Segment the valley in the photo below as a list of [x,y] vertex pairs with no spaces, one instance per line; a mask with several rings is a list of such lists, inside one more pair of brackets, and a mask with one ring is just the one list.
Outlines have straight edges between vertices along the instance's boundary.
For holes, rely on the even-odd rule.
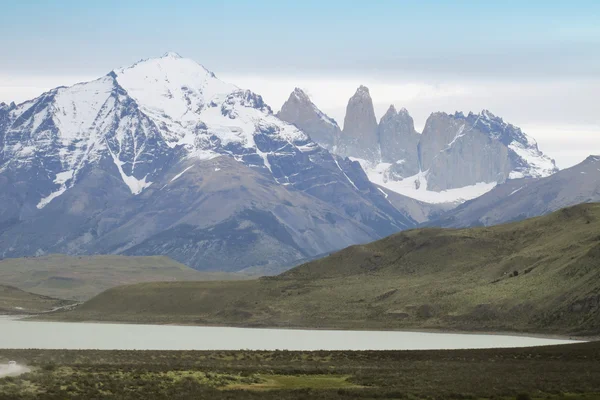
[[0,8],[0,315],[0,400],[335,400],[600,400],[600,53],[600,1],[272,1],[85,1],[5,1]]
[[[0,260],[0,283],[17,287],[27,292],[43,296],[80,301],[87,300],[106,290],[119,285],[157,281],[200,281],[250,279],[248,275],[238,274],[230,274],[222,272],[199,272],[163,256],[144,257],[107,255],[103,256],[82,256],[48,255],[39,257]],[[17,304],[19,300],[15,298],[13,302]]]
[[600,330],[598,262],[600,243],[600,204],[585,204],[561,210],[546,216],[498,226],[464,229],[427,228],[405,231],[367,245],[354,246],[294,268],[280,275],[248,281],[212,282],[157,282],[115,287],[91,299],[72,311],[44,315],[43,319],[58,321],[107,321],[145,323],[215,325],[257,327],[284,327],[350,329],[417,329],[546,333],[569,335],[596,335]]

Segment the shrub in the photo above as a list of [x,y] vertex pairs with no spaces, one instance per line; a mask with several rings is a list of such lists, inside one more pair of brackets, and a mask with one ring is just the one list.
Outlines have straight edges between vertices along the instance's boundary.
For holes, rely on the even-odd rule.
[[531,396],[527,393],[521,393],[516,396],[516,400],[531,400]]

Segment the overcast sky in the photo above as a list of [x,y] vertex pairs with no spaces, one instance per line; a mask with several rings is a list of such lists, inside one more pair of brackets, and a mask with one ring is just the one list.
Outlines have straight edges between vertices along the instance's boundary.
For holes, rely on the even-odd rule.
[[485,108],[513,123],[538,140],[541,149],[556,159],[560,167],[567,167],[581,161],[590,153],[600,154],[600,1],[398,1],[259,1],[117,1],[25,0],[1,1],[0,28],[0,101],[23,101],[53,87],[95,78],[117,67],[129,65],[140,59],[158,56],[167,51],[174,51],[200,62],[223,79],[261,94],[276,111],[296,85],[306,90],[318,106],[342,124],[347,100],[361,83],[370,88],[379,118],[391,103],[408,109],[420,130],[431,111],[479,111]]

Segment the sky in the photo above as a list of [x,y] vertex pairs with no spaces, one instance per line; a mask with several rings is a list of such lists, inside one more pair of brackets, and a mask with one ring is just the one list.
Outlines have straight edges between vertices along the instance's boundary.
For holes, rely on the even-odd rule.
[[409,109],[419,131],[433,111],[478,111],[488,109],[537,139],[541,150],[556,159],[560,168],[576,164],[590,154],[600,154],[600,0],[567,1],[444,1],[358,0],[250,1],[148,0],[144,1],[0,0],[0,102],[18,102],[32,98],[51,88],[96,78],[116,68],[171,51],[198,61],[222,79],[261,94],[276,111],[296,86],[306,90],[317,105],[342,125],[348,99],[360,84],[369,86],[378,118],[392,105]]

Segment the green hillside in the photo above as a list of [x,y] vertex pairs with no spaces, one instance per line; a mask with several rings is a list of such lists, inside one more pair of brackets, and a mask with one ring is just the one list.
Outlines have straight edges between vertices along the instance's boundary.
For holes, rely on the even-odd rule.
[[63,300],[58,299],[26,292],[14,287],[5,285],[0,285],[0,314],[33,314],[51,311],[57,308],[68,306],[74,303],[73,301]]
[[0,260],[0,283],[11,285],[33,293],[65,299],[86,300],[114,286],[144,282],[159,281],[218,280],[241,279],[247,279],[247,276],[217,272],[201,272],[194,270],[167,257],[156,256],[144,257],[132,257],[112,255],[84,256],[47,255],[49,256]]
[[184,282],[146,283],[110,289],[71,312],[55,314],[52,318],[75,320],[105,320],[160,323],[184,323],[259,326],[373,329],[441,329],[592,334],[600,333],[600,204],[586,204],[561,210],[546,216],[494,227],[455,230],[445,229],[421,229],[402,232],[370,244],[350,247],[325,258],[299,266],[279,276],[244,282]]

